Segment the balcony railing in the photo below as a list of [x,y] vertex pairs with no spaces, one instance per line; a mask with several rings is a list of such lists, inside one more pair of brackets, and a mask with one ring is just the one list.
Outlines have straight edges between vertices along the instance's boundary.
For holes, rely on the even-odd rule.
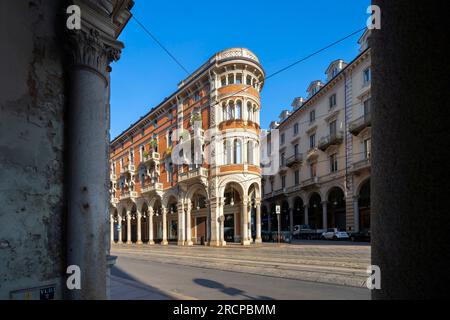
[[143,161],[144,163],[152,161],[159,161],[160,159],[160,154],[157,152],[149,152],[147,155],[143,156]]
[[125,191],[127,192],[122,192],[119,199],[122,200],[133,199],[138,197],[138,195],[136,191]]
[[303,156],[300,154],[296,154],[290,157],[286,160],[286,166],[288,167],[292,167],[301,164],[303,160]]
[[192,169],[187,172],[180,173],[178,178],[180,182],[185,181],[192,179],[201,178],[208,178],[209,170],[205,168],[201,167],[193,169]]
[[163,189],[163,184],[161,183],[151,183],[143,187],[141,193],[148,193],[162,191]]
[[369,113],[362,116],[351,122],[350,121],[349,128],[349,132],[354,135],[357,135],[366,128],[371,126],[371,114]]
[[129,164],[122,167],[121,166],[120,173],[123,174],[131,172],[130,173],[136,172],[135,171],[135,166],[133,164]]
[[343,132],[341,131],[342,132],[337,132],[335,133],[321,138],[319,142],[318,148],[323,151],[324,151],[329,147],[333,145],[340,145],[343,141]]
[[354,163],[352,168],[355,173],[363,170],[368,169],[371,167],[371,159],[369,154],[365,159],[358,161]]
[[302,188],[307,189],[307,188],[311,188],[317,186],[318,186],[320,180],[318,176],[316,176],[309,179],[305,180],[304,180],[302,184]]

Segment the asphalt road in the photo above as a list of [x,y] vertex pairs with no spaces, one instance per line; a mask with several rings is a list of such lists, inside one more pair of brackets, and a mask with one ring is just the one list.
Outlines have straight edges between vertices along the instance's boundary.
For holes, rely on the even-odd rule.
[[[223,300],[242,299],[339,299],[350,300],[370,299],[370,293],[368,289],[335,285],[291,279],[285,279],[276,277],[231,271],[227,271],[208,268],[181,265],[147,260],[142,258],[137,253],[135,257],[123,256],[119,253],[118,262],[111,272],[114,278],[138,284],[144,287],[152,288],[157,294],[153,295],[149,294],[141,296],[145,299],[203,299],[219,299]],[[114,290],[112,299],[126,299],[132,297],[126,290]]]

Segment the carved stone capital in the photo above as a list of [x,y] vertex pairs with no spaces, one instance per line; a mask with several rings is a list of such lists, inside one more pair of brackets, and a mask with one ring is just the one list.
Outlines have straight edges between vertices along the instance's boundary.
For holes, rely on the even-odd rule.
[[107,79],[108,67],[111,62],[116,61],[120,58],[121,50],[124,46],[118,41],[110,41],[102,38],[97,30],[93,29],[89,29],[88,31],[83,30],[79,30],[69,33],[69,46],[68,50],[70,54],[71,62],[75,67],[87,68],[97,73],[106,80]]

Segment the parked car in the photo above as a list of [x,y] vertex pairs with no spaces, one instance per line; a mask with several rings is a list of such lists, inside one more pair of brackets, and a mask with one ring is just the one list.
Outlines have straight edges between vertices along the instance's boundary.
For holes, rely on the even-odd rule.
[[370,242],[371,236],[370,230],[364,230],[359,232],[353,233],[350,234],[350,240],[354,242],[361,241],[366,242]]
[[333,240],[349,239],[349,237],[348,233],[344,231],[340,231],[336,228],[330,228],[323,232],[321,236],[322,239]]

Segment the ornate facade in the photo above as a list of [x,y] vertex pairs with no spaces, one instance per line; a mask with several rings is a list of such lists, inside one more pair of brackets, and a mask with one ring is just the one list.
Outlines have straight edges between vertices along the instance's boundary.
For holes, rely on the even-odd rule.
[[333,61],[326,70],[326,83],[318,80],[312,82],[307,90],[307,98],[296,97],[292,104],[293,109],[283,111],[278,122],[272,122],[271,129],[277,129],[279,138],[279,169],[277,174],[265,177],[263,181],[263,230],[277,230],[277,217],[275,213],[275,206],[281,206],[281,230],[293,232],[294,225],[307,225],[315,229],[337,228],[351,232],[365,231],[370,229],[370,179],[371,157],[371,67],[371,55],[367,43],[371,31],[366,31],[360,39],[360,53],[352,62],[347,64],[342,60]]
[[259,163],[260,106],[260,93],[264,84],[265,73],[256,55],[244,48],[233,48],[219,52],[178,85],[178,90],[113,140],[110,145],[111,215],[111,241],[120,243],[153,244],[157,242],[166,245],[170,240],[180,245],[207,244],[214,246],[222,246],[229,242],[238,242],[246,246],[253,242],[261,242],[261,171]]

